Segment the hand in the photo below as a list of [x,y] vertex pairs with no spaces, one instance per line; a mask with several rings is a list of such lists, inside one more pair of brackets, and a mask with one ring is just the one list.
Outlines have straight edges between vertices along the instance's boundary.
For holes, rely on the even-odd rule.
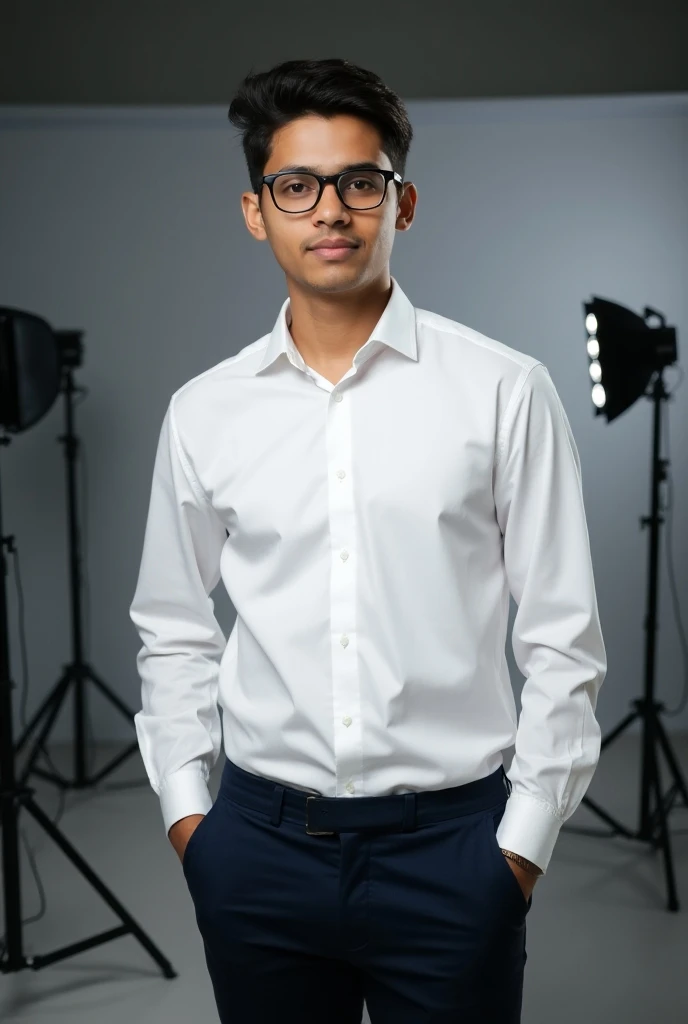
[[185,848],[191,836],[202,820],[206,816],[203,814],[193,814],[180,819],[171,826],[168,832],[168,836],[181,862],[183,859]]
[[510,858],[505,856],[505,860],[515,875],[520,885],[526,900],[529,900],[538,878],[538,877],[527,871]]

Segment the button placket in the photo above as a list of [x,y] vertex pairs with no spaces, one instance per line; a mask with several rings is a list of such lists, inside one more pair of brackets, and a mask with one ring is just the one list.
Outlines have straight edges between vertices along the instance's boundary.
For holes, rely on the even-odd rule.
[[354,794],[361,776],[362,762],[361,701],[356,638],[355,601],[356,582],[355,565],[355,516],[352,472],[351,396],[335,390],[328,410],[327,429],[327,453],[329,472],[329,517],[331,552],[330,612],[332,647],[332,702],[334,718],[334,747],[336,770],[336,795]]

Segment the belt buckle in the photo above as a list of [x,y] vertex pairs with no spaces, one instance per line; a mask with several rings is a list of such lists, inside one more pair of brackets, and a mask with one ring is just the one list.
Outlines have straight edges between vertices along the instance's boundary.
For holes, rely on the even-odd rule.
[[336,833],[333,831],[311,831],[309,828],[309,802],[317,797],[314,795],[308,795],[306,799],[306,833],[310,835],[333,835]]

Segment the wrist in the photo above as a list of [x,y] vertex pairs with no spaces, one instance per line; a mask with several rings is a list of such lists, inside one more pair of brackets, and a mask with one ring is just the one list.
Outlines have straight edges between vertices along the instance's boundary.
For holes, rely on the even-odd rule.
[[205,815],[200,813],[194,813],[177,820],[170,828],[168,832],[168,838],[172,839],[175,836],[183,835],[184,833],[193,831],[196,826]]
[[511,850],[500,848],[503,855],[517,864],[525,871],[529,874],[535,877],[539,877],[544,873],[537,865]]

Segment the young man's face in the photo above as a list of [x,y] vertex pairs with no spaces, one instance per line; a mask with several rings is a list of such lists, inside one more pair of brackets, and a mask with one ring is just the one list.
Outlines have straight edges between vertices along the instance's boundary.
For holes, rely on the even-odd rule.
[[[413,183],[404,183],[403,196],[399,186],[389,181],[382,205],[366,210],[351,209],[342,202],[332,184],[325,186],[316,208],[303,212],[283,212],[275,206],[266,184],[258,197],[253,191],[242,194],[242,207],[248,229],[257,240],[268,239],[277,261],[287,276],[306,288],[324,292],[348,291],[369,284],[387,272],[396,229],[406,231],[412,222],[417,196]],[[265,175],[277,172],[290,165],[309,166],[321,174],[335,173],[348,165],[371,162],[381,169],[391,169],[389,158],[382,150],[380,136],[373,126],[353,116],[340,115],[327,119],[314,114],[292,121],[274,134],[271,154],[264,168]],[[312,248],[320,240],[341,235],[357,244],[344,258],[327,259]],[[303,191],[297,184],[291,192]]]

